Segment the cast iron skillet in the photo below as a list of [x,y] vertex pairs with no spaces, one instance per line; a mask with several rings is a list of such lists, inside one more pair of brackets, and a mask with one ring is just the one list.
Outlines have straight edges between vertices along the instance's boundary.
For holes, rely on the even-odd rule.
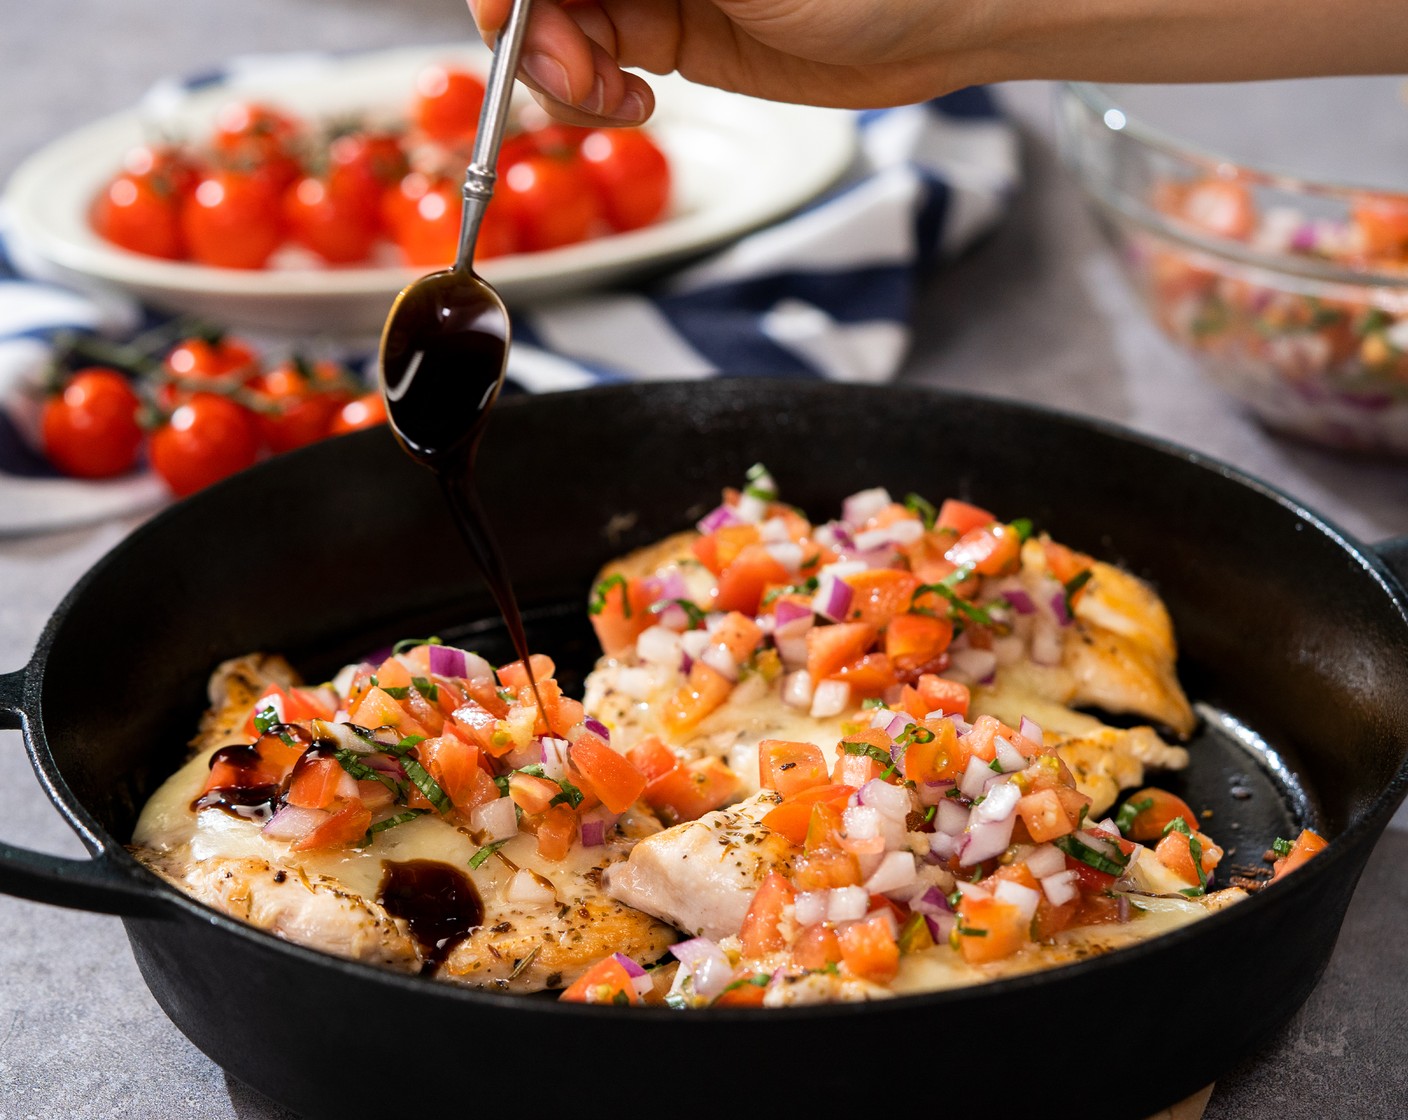
[[[1189,452],[1052,412],[919,390],[738,381],[620,387],[502,402],[480,459],[487,499],[529,614],[532,642],[570,669],[589,666],[593,647],[580,604],[604,560],[689,524],[755,461],[766,460],[788,499],[824,517],[862,485],[972,499],[1009,517],[1027,516],[1064,542],[1121,562],[1155,582],[1176,619],[1185,684],[1208,718],[1192,747],[1193,767],[1170,785],[1202,810],[1233,864],[1256,865],[1272,839],[1310,823],[1335,839],[1325,853],[1278,886],[1183,930],[1104,958],[983,987],[873,1004],[691,1014],[593,1007],[470,991],[342,961],[249,929],[184,897],[138,866],[122,848],[144,799],[177,766],[203,704],[205,676],[220,659],[258,649],[285,651],[312,679],[394,637],[477,630],[476,644],[493,651],[492,610],[441,507],[435,484],[380,432],[362,433],[270,462],[175,507],[141,528],[90,571],[55,612],[27,668],[0,678],[0,722],[22,725],[34,765],[53,800],[96,858],[76,862],[0,845],[0,888],[25,898],[123,915],[135,957],[157,1000],[192,1041],[236,1077],[308,1116],[394,1115],[412,1101],[417,1111],[576,1108],[604,1103],[618,1086],[633,1106],[691,1115],[707,1108],[834,1113],[877,1100],[876,1082],[898,1076],[894,1100],[954,1100],[1004,1110],[992,1079],[1011,1066],[1046,1114],[1146,1115],[1204,1086],[1269,1036],[1304,1000],[1322,972],[1369,851],[1408,787],[1408,598],[1384,562],[1408,572],[1408,549],[1365,550],[1283,495]],[[1157,1040],[1122,1026],[1130,1000],[1159,1014]]]

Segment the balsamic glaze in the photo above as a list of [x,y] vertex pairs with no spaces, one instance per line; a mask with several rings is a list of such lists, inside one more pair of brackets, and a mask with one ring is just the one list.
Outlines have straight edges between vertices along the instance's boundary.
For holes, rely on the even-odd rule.
[[494,293],[471,273],[449,271],[430,275],[403,291],[392,311],[382,345],[381,358],[387,408],[394,432],[408,452],[436,475],[455,524],[469,548],[502,615],[519,659],[524,663],[536,698],[538,685],[533,676],[525,631],[508,573],[474,485],[475,457],[492,405],[497,397],[508,346],[506,313]]
[[460,941],[483,922],[483,906],[477,891],[469,877],[451,865],[432,860],[412,860],[400,862],[386,861],[377,899],[388,913],[407,922],[411,934],[421,946],[426,956],[425,971],[433,971]]

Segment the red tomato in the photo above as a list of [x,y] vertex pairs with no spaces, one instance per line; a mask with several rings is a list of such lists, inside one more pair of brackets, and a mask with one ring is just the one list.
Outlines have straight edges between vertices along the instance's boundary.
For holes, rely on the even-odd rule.
[[142,431],[136,418],[141,402],[127,380],[115,370],[94,366],[77,372],[60,395],[48,399],[43,409],[41,427],[45,454],[53,464],[67,475],[85,478],[106,478],[126,472],[135,464],[142,441]]
[[[461,185],[448,179],[430,180],[413,172],[385,200],[383,214],[395,240],[409,264],[424,267],[446,267],[453,261],[458,249],[462,200]],[[490,205],[483,218],[475,251],[478,260],[516,251],[516,235],[501,203],[497,200]]]
[[210,143],[224,166],[257,175],[281,191],[298,175],[299,165],[293,154],[303,128],[297,119],[281,111],[257,102],[235,102],[221,108]]
[[780,873],[774,871],[767,874],[755,893],[743,920],[739,936],[744,957],[758,957],[787,947],[787,938],[783,927],[786,909],[794,903],[796,892],[791,883]]
[[178,260],[185,255],[180,223],[182,197],[169,189],[163,189],[158,181],[149,176],[122,173],[109,181],[93,203],[90,222],[100,236],[122,248],[145,255]]
[[258,354],[251,345],[233,336],[222,336],[211,339],[193,336],[179,342],[166,356],[163,363],[171,374],[184,380],[219,379],[224,383],[244,383],[258,372]]
[[1197,824],[1198,818],[1185,801],[1173,794],[1157,788],[1150,787],[1142,789],[1126,798],[1125,804],[1136,807],[1143,806],[1132,818],[1129,826],[1125,831],[1125,836],[1129,839],[1142,842],[1157,841],[1162,838],[1167,825],[1179,816],[1191,827]]
[[453,144],[471,139],[475,134],[485,91],[484,85],[478,77],[464,70],[448,66],[437,65],[425,68],[416,78],[412,118],[419,127],[432,138],[447,144]]
[[587,238],[600,218],[600,208],[594,189],[586,177],[581,159],[534,155],[508,166],[500,181],[500,191],[514,219],[520,245],[527,251],[544,250],[579,242]]
[[344,405],[330,425],[330,434],[342,434],[386,423],[387,419],[383,397],[379,391],[373,391],[355,399]]
[[251,269],[262,267],[283,239],[278,193],[267,180],[247,172],[223,170],[212,172],[201,179],[180,210],[180,225],[192,260],[216,267]]
[[348,263],[367,259],[377,234],[378,214],[364,199],[351,194],[333,190],[328,180],[312,176],[304,176],[287,187],[282,199],[283,218],[291,237],[329,263]]
[[329,435],[334,418],[348,401],[348,394],[340,388],[341,371],[333,362],[322,362],[313,368],[297,358],[254,380],[250,385],[267,409],[258,413],[258,423],[264,442],[272,451],[279,453],[310,444]]
[[339,137],[329,146],[327,181],[334,194],[353,200],[369,214],[377,216],[381,197],[387,189],[399,183],[408,171],[408,158],[398,137],[389,133],[369,132],[352,132]]
[[248,411],[227,398],[211,393],[197,393],[176,409],[169,422],[153,434],[150,449],[152,466],[177,496],[185,496],[251,465],[258,454],[258,432]]
[[583,169],[597,191],[603,216],[614,230],[625,231],[640,228],[656,221],[664,214],[670,198],[671,180],[669,164],[664,154],[642,129],[621,128],[592,131],[580,141]]

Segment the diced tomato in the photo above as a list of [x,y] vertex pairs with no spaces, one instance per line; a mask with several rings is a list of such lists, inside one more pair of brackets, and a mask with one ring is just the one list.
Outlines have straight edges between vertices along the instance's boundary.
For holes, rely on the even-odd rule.
[[334,810],[328,818],[309,833],[291,846],[294,851],[300,851],[340,846],[362,839],[371,823],[371,811],[359,802],[349,802]]
[[481,749],[495,756],[501,752],[494,742],[494,737],[500,720],[473,701],[469,701],[454,712],[449,721],[450,725],[457,733],[471,741]]
[[412,685],[413,674],[395,655],[385,659],[377,668],[374,673],[377,681],[377,686],[384,689],[391,688],[407,688]]
[[876,638],[875,628],[865,623],[842,623],[815,626],[807,632],[807,670],[813,682],[820,682],[835,675],[840,669],[857,661],[869,650]]
[[425,733],[431,736],[439,735],[443,729],[445,720],[437,705],[431,701],[413,684],[407,691],[407,697],[400,703],[410,716],[421,725]]
[[657,736],[649,735],[644,737],[627,751],[627,757],[633,766],[644,775],[648,783],[668,773],[681,765],[679,757]]
[[964,896],[959,905],[958,947],[966,963],[981,964],[1003,959],[1021,950],[1029,941],[1029,924],[1024,920],[1017,906],[993,898],[979,899]]
[[374,813],[395,803],[396,795],[381,782],[373,780],[361,780],[356,782],[359,800],[369,810]]
[[682,734],[691,730],[708,715],[722,705],[732,691],[733,684],[718,671],[701,661],[694,661],[686,680],[666,704],[662,714],[662,720],[667,730],[674,734]]
[[385,726],[393,727],[403,735],[426,735],[426,729],[410,716],[397,701],[380,687],[372,687],[363,695],[350,715],[352,722],[373,729]]
[[1082,572],[1091,568],[1094,562],[1091,558],[1056,542],[1047,540],[1044,544],[1046,564],[1053,577],[1063,584],[1068,584]]
[[880,776],[883,770],[879,761],[867,754],[853,754],[843,749],[838,754],[830,779],[832,783],[848,787],[859,788],[869,781]]
[[838,938],[844,966],[852,974],[859,978],[881,984],[886,983],[894,978],[898,971],[900,955],[892,916],[884,911],[876,911],[842,928]]
[[875,652],[866,654],[854,662],[839,669],[831,678],[850,684],[854,698],[877,697],[882,695],[898,683],[894,667],[886,654]]
[[749,659],[763,638],[763,631],[753,619],[734,609],[723,618],[711,636],[713,643],[723,645],[737,663],[741,664]]
[[1355,203],[1352,212],[1352,221],[1361,234],[1365,253],[1369,258],[1399,262],[1408,254],[1408,207],[1401,199],[1388,196],[1368,196]]
[[647,786],[646,777],[625,757],[613,749],[600,737],[589,731],[584,731],[571,742],[570,757],[573,765],[603,804],[614,813],[622,813],[639,799]]
[[498,685],[492,676],[465,681],[465,688],[468,700],[473,702],[497,718],[502,719],[508,714],[509,704],[500,694]]
[[260,759],[260,771],[270,775],[270,781],[279,781],[294,766],[305,751],[305,743],[292,734],[293,743],[286,743],[276,734],[265,734],[258,739],[255,746]]
[[1198,819],[1187,803],[1172,793],[1157,788],[1149,787],[1140,790],[1126,798],[1126,805],[1137,806],[1145,802],[1151,803],[1135,815],[1125,833],[1126,838],[1140,842],[1157,841],[1162,837],[1166,826],[1175,819],[1180,817],[1191,826]]
[[758,957],[787,947],[787,939],[782,926],[786,907],[791,906],[797,893],[787,878],[775,871],[767,874],[755,893],[743,920],[739,936],[744,957]]
[[821,923],[804,928],[792,949],[791,956],[792,963],[796,967],[809,970],[821,970],[841,961],[842,955],[840,944],[835,932]]
[[994,761],[996,754],[996,738],[1005,731],[1005,726],[992,716],[982,714],[974,722],[971,729],[964,737],[964,744],[970,752],[988,762]]
[[959,567],[970,567],[980,575],[993,576],[1007,574],[1019,567],[1021,544],[1017,532],[1007,525],[995,523],[986,527],[969,530],[946,552],[946,558]]
[[838,848],[816,848],[796,857],[793,866],[793,884],[800,891],[824,890],[838,887],[859,885],[863,880],[857,856]]
[[654,594],[644,579],[629,579],[622,585],[614,585],[605,589],[605,594],[593,601],[594,611],[590,618],[603,652],[614,657],[633,650],[639,634],[655,623],[657,617],[648,611],[654,600]]
[[[515,661],[499,668],[497,674],[500,682],[503,687],[517,693],[522,689],[530,685],[527,669],[522,661]],[[541,682],[551,679],[555,676],[555,665],[551,658],[541,654],[533,654],[530,659],[533,676],[536,681]]]
[[1306,829],[1301,832],[1287,855],[1275,861],[1274,866],[1273,881],[1298,868],[1327,846],[1328,841],[1313,831]]
[[287,797],[290,804],[300,807],[321,809],[329,807],[338,797],[338,791],[346,772],[335,757],[310,757],[302,762],[296,769]]
[[592,966],[560,995],[560,1001],[600,1004],[639,1004],[641,1000],[634,987],[633,979],[621,963],[612,956],[603,959]]
[[820,802],[835,806],[838,812],[846,807],[850,797],[856,792],[856,787],[840,784],[831,784],[807,788],[793,795],[767,813],[761,821],[765,826],[781,834],[794,844],[800,846],[804,843],[811,819],[813,805]]
[[693,547],[696,557],[716,576],[721,576],[724,570],[734,562],[745,548],[759,542],[759,531],[757,526],[749,524],[725,527],[708,536],[696,539]]
[[761,787],[775,790],[786,797],[805,789],[827,783],[828,777],[824,756],[819,748],[813,744],[769,739],[759,743],[759,775]]
[[763,1006],[766,995],[766,987],[750,982],[746,982],[727,989],[713,1001],[712,1006]]
[[718,610],[740,612],[749,616],[756,615],[765,589],[769,585],[788,582],[791,576],[789,570],[769,552],[766,546],[761,544],[750,544],[743,548],[733,560],[724,567],[718,578],[717,591],[714,605]]
[[316,718],[321,719],[330,719],[334,713],[323,700],[318,690],[301,688],[285,689],[277,685],[269,685],[252,707],[244,728],[245,734],[251,737],[257,736],[259,732],[254,722],[255,718],[267,708],[272,706],[279,715],[279,722],[294,723]]
[[552,801],[562,793],[561,787],[554,781],[519,772],[513,772],[509,777],[509,795],[517,806],[526,814],[536,814],[546,812]]
[[899,613],[891,619],[885,633],[885,651],[900,677],[910,677],[937,663],[952,642],[954,627],[951,620],[919,614]]
[[1067,815],[1055,790],[1047,789],[1024,795],[1018,802],[1016,811],[1033,842],[1044,843],[1075,831],[1076,825]]
[[1199,228],[1220,236],[1240,240],[1249,238],[1257,226],[1256,205],[1249,187],[1242,183],[1210,178],[1193,184],[1183,193],[1178,215]]
[[957,499],[946,499],[941,505],[935,525],[936,529],[951,530],[960,536],[974,529],[983,528],[996,522],[996,517],[986,510]]
[[1053,906],[1043,893],[1032,921],[1031,934],[1034,941],[1047,941],[1072,924],[1081,908],[1081,901],[1078,896],[1059,906]]
[[970,700],[970,691],[966,685],[932,674],[922,674],[915,686],[922,705],[927,705],[926,711],[917,717],[922,718],[930,712],[941,711],[946,715],[956,715],[966,720],[968,715]]
[[734,800],[742,788],[738,775],[719,759],[710,757],[689,762],[650,782],[645,791],[644,800],[655,809],[664,811],[675,822],[693,820]]
[[466,816],[479,806],[498,798],[499,792],[493,780],[479,763],[479,749],[451,734],[447,734],[437,738],[428,739],[418,744],[416,750],[423,765],[450,798],[459,812]]
[[1203,833],[1194,831],[1191,837],[1175,829],[1162,838],[1154,849],[1155,857],[1171,871],[1193,887],[1199,885],[1200,879],[1193,859],[1190,840],[1196,838],[1201,850],[1201,868],[1204,876],[1212,872],[1223,857],[1223,850]]
[[846,621],[862,622],[879,630],[888,625],[895,616],[909,610],[914,594],[922,581],[910,572],[897,569],[879,568],[844,577],[844,582],[851,587],[853,594]]
[[566,858],[576,837],[579,821],[578,815],[566,804],[560,804],[546,810],[538,822],[536,829],[537,848],[539,855],[548,860],[556,862]]
[[916,734],[912,735],[913,740],[905,749],[902,759],[903,771],[906,779],[918,783],[933,783],[958,780],[966,769],[971,754],[964,740],[959,739],[953,722],[949,720],[925,721],[923,725],[933,738],[920,742],[923,737]]

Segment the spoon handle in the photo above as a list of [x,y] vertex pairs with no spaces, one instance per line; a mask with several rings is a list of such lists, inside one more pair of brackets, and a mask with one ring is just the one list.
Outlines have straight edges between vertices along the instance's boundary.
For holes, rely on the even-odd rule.
[[485,210],[491,198],[496,178],[496,163],[507,121],[519,56],[527,24],[531,0],[514,0],[509,16],[495,44],[471,160],[464,183],[460,236],[454,270],[467,272],[471,267],[479,230]]

